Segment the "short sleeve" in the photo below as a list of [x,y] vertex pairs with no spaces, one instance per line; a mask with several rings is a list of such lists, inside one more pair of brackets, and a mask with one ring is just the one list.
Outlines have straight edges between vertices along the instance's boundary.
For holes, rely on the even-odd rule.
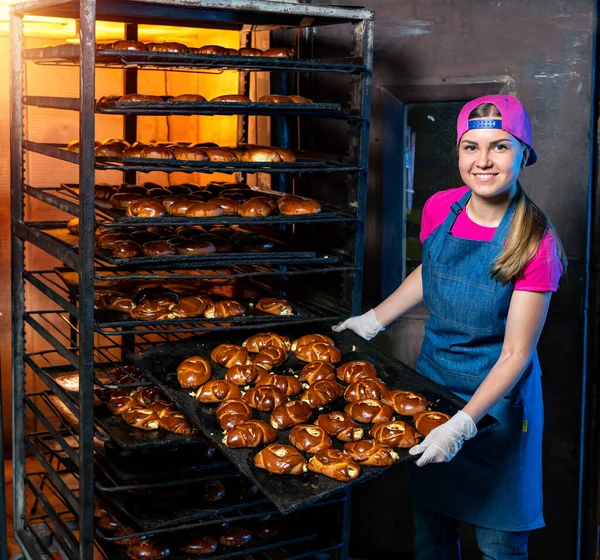
[[514,289],[518,291],[549,292],[556,292],[558,289],[558,283],[563,272],[563,268],[558,254],[556,238],[548,231],[543,239],[535,256],[525,267],[522,277],[516,281]]
[[421,220],[421,225],[420,238],[422,244],[425,240],[432,232],[435,228],[434,222],[431,209],[431,204],[434,197],[430,197],[425,203],[423,208]]

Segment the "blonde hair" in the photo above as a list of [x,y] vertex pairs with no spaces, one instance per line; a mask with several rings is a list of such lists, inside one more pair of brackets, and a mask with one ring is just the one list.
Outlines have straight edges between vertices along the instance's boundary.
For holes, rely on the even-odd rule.
[[[516,209],[512,218],[509,232],[503,250],[493,263],[490,276],[504,285],[517,280],[522,276],[526,266],[536,254],[546,233],[550,232],[555,241],[556,251],[564,272],[567,267],[567,259],[561,242],[554,228],[544,213],[527,195],[517,180],[517,190],[515,196]],[[501,113],[495,105],[488,103],[477,106],[470,114],[468,118],[501,118]]]

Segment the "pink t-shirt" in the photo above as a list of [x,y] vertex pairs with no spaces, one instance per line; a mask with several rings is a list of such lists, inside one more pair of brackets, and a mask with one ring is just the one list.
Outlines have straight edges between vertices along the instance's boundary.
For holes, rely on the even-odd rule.
[[[556,239],[548,232],[543,239],[536,255],[526,266],[522,277],[515,282],[514,290],[541,292],[555,292],[558,288],[558,282],[562,273],[562,265],[556,252]],[[444,222],[450,211],[451,204],[459,201],[468,190],[467,185],[463,187],[441,191],[429,198],[424,207],[422,217],[420,238],[422,242],[438,227]],[[497,228],[479,225],[471,220],[465,210],[458,215],[451,232],[457,237],[461,238],[485,241],[491,241]]]

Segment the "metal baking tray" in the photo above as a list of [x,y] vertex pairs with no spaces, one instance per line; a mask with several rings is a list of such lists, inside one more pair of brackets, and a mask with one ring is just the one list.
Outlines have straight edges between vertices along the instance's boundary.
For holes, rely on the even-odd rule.
[[[167,226],[192,225],[231,225],[243,224],[247,225],[258,224],[263,225],[281,223],[318,222],[353,221],[358,220],[355,215],[329,203],[321,202],[321,212],[314,214],[288,215],[275,214],[270,216],[252,218],[232,215],[225,215],[217,217],[191,218],[176,216],[168,216],[153,218],[143,218],[128,216],[125,209],[114,208],[105,200],[95,200],[95,206],[99,212],[117,222],[134,226],[160,225]],[[64,183],[60,186],[77,200],[79,196],[79,185]],[[258,195],[271,197],[275,199],[280,198],[284,194],[266,191],[256,191]]]
[[[190,390],[182,389],[177,380],[176,368],[182,360],[192,355],[199,355],[209,359],[211,349],[224,342],[241,343],[245,337],[222,333],[218,335],[206,334],[202,338],[160,345],[150,349],[129,354],[125,358],[135,365],[170,398],[173,402],[248,478],[254,482],[282,513],[287,513],[310,504],[353,483],[366,481],[379,475],[389,468],[361,467],[361,475],[354,481],[345,483],[311,472],[298,476],[278,476],[254,467],[253,460],[256,450],[246,449],[230,449],[221,442],[222,431],[214,415],[216,405],[201,404],[189,395]],[[390,388],[413,391],[423,394],[436,410],[452,415],[465,406],[465,402],[460,397],[432,382],[396,359],[386,355],[370,343],[351,332],[334,333],[321,326],[321,332],[327,332],[341,351],[344,362],[352,360],[367,360],[376,366],[382,379]],[[284,365],[274,370],[289,373],[298,373],[306,363],[297,360],[292,353]],[[297,329],[282,329],[278,331],[294,338],[316,330]],[[480,431],[490,427],[497,422],[489,415],[482,419],[478,425]],[[415,460],[406,449],[397,449],[400,458],[399,463]],[[344,401],[338,400],[333,406],[326,407],[318,413],[343,409]],[[227,369],[214,365],[213,377],[222,379]],[[277,442],[288,443],[289,430],[280,430]],[[269,413],[254,412],[254,417],[268,421]],[[334,439],[334,446],[342,450],[342,443]],[[412,418],[402,417],[403,421],[412,426]]]

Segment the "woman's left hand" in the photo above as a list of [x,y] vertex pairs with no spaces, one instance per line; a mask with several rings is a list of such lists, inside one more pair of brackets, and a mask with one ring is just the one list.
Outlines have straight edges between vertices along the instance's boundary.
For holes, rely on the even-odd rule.
[[409,450],[409,454],[414,456],[422,453],[421,457],[417,460],[415,464],[420,467],[432,463],[449,462],[458,452],[462,448],[463,442],[475,436],[477,432],[476,426],[473,420],[468,414],[461,410],[457,413],[445,423],[432,430],[420,444],[415,446]]

